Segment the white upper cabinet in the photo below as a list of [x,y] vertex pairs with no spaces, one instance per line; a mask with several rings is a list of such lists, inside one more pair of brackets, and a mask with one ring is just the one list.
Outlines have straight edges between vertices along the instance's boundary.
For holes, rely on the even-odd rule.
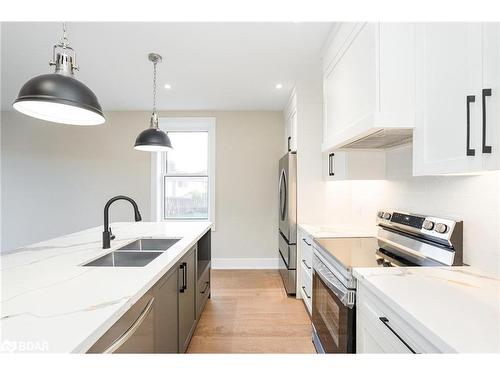
[[414,91],[415,84],[414,61],[414,24],[378,23],[342,23],[335,32],[335,35],[326,48],[323,58],[324,122],[322,151],[331,151],[341,148],[374,133],[389,129],[405,129],[411,138],[411,130],[414,126]]
[[428,23],[416,25],[416,125],[414,133],[413,158],[413,175],[457,174],[477,172],[488,169],[499,169],[498,151],[499,143],[499,72],[500,36],[498,24],[462,23]]
[[386,179],[386,153],[382,150],[353,150],[349,151],[339,151],[323,153],[323,179],[327,181],[342,180],[381,180]]
[[[483,83],[482,90],[484,90],[484,108],[485,114],[481,125],[485,127],[485,139],[481,141],[487,146],[491,146],[490,153],[483,153],[483,160],[484,168],[490,170],[495,170],[500,169],[500,70],[500,23],[486,23],[482,25],[483,37]],[[491,96],[486,95],[491,94]]]
[[285,128],[285,143],[287,152],[297,152],[297,97],[295,88],[292,93],[288,104],[284,112]]

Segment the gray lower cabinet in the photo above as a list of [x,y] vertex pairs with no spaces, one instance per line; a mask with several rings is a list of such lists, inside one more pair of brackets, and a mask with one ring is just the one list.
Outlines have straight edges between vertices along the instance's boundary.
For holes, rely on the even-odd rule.
[[197,298],[196,297],[197,311],[197,318],[198,320],[207,302],[211,292],[210,285],[210,264],[203,270],[197,270],[200,275],[198,279]]
[[210,293],[210,267],[204,267],[204,271],[198,278],[197,246],[195,245],[143,296],[89,349],[87,353],[184,353],[187,349],[192,336],[196,327],[196,323]]
[[196,260],[196,247],[193,247],[181,260],[179,266],[179,321],[179,351],[182,353],[186,351],[195,328],[196,318],[196,287],[197,283]]
[[155,353],[178,353],[179,348],[178,321],[179,314],[178,293],[178,273],[176,267],[170,271],[157,283],[153,289],[153,293],[155,297],[155,348]]

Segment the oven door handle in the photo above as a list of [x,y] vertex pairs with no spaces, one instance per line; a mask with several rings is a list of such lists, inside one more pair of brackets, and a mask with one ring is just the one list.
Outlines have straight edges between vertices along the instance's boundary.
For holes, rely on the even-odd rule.
[[328,287],[339,300],[347,307],[352,308],[355,302],[354,299],[354,292],[346,288],[335,276],[324,264],[319,257],[315,253],[314,258],[314,272]]

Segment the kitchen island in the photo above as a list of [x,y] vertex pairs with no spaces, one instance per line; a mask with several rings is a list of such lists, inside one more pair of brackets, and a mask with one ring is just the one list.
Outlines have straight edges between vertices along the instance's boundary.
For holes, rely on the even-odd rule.
[[[1,256],[1,339],[3,351],[31,351],[84,353],[147,292],[211,229],[211,222],[124,222],[111,224],[115,236],[110,249],[102,250],[102,226],[67,235],[14,250]],[[181,238],[171,247],[144,267],[83,267],[82,265],[143,237],[164,238]]]

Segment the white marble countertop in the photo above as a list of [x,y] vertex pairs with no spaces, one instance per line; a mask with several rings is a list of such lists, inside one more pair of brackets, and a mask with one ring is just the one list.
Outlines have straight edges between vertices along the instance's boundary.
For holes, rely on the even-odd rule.
[[304,231],[314,238],[322,238],[345,237],[371,237],[376,235],[376,229],[372,230],[373,231],[362,230],[350,227],[332,226],[314,224],[306,223],[298,223],[298,227]]
[[[130,223],[111,223],[116,239],[111,242],[111,249],[102,250],[102,226],[67,235],[18,249],[2,255],[0,268],[1,288],[1,332],[0,351],[21,351],[25,350],[57,352],[85,352],[151,287],[210,229],[212,223],[190,222],[134,222]],[[81,265],[141,237],[166,237],[183,238],[165,252],[144,267],[82,267]]]
[[354,268],[354,276],[393,309],[414,328],[444,352],[500,352],[500,279],[483,273],[471,267],[408,267],[404,268]]

